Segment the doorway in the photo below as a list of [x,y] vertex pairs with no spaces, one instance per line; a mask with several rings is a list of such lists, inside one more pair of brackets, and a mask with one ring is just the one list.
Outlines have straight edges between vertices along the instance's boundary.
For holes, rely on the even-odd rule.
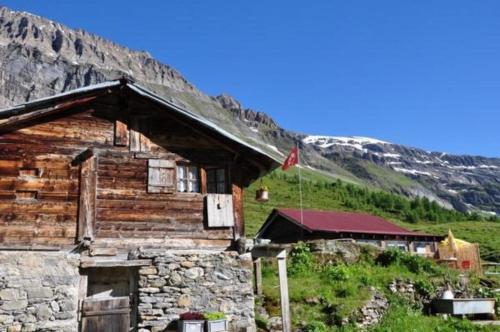
[[95,332],[99,331],[120,332],[126,332],[135,331],[137,311],[137,269],[125,267],[98,267],[82,269],[82,281],[87,285],[81,285],[81,297],[80,312],[81,332]]

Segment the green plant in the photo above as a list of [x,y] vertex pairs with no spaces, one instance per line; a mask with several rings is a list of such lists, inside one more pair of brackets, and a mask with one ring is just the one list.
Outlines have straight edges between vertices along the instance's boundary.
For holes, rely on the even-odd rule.
[[224,313],[220,312],[209,312],[203,314],[204,319],[208,321],[220,320],[225,319],[225,317]]
[[429,280],[425,279],[420,279],[415,281],[415,287],[418,292],[423,295],[430,295],[434,294],[435,291],[435,287],[434,286]]
[[303,329],[303,331],[308,332],[325,332],[327,331],[327,327],[326,326],[323,322],[316,321],[314,322],[308,323]]
[[414,273],[436,273],[437,269],[433,263],[430,260],[420,256],[415,255],[396,249],[390,249],[381,253],[376,261],[383,266],[396,265],[404,266],[410,271]]
[[290,254],[290,263],[288,269],[288,273],[291,275],[296,275],[302,273],[309,272],[313,267],[313,260],[311,252],[309,247],[303,242],[298,242],[293,248]]
[[324,274],[329,280],[336,281],[347,281],[349,278],[349,274],[348,267],[344,265],[328,265],[324,270]]

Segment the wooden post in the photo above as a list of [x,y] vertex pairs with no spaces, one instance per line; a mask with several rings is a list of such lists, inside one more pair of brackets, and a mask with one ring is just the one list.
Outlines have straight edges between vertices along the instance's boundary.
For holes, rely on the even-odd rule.
[[262,294],[262,269],[261,258],[257,258],[254,262],[255,285],[255,293],[259,296],[263,295]]
[[281,253],[276,256],[278,261],[279,282],[280,286],[281,309],[282,315],[282,322],[283,332],[291,332],[291,321],[289,304],[288,287],[287,273],[286,264],[286,252],[284,249]]
[[96,207],[96,203],[97,161],[95,156],[91,156],[81,164],[80,185],[79,213],[78,222],[78,240],[81,241],[85,239],[93,240],[94,236],[94,231]]

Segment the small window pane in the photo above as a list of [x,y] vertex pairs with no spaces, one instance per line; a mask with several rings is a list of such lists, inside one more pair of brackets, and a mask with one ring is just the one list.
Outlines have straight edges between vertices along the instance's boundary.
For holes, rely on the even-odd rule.
[[223,169],[218,169],[217,172],[217,182],[225,182],[225,170]]
[[208,193],[218,193],[222,194],[226,193],[227,189],[226,184],[226,173],[224,168],[215,168],[211,169],[207,169],[207,189]]
[[199,172],[197,166],[179,165],[177,168],[177,188],[178,192],[199,192]]

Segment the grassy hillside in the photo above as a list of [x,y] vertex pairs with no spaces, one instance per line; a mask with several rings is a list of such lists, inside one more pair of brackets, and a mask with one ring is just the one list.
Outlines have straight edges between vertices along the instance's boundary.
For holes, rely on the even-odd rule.
[[[288,265],[290,306],[292,314],[292,323],[295,328],[301,327],[305,331],[323,332],[332,331],[359,331],[353,321],[359,315],[359,311],[371,297],[371,293],[376,292],[388,299],[388,309],[382,321],[368,330],[373,332],[384,331],[406,331],[419,332],[442,331],[498,331],[493,326],[478,327],[465,320],[451,319],[445,320],[441,317],[423,315],[423,304],[420,299],[436,297],[436,289],[444,287],[446,282],[455,286],[459,284],[458,272],[449,270],[421,257],[410,255],[396,251],[379,254],[368,246],[364,247],[359,261],[355,264],[345,265],[341,262],[324,261],[324,257],[313,255],[305,245],[298,244],[291,253]],[[266,261],[263,267],[263,296],[256,305],[263,307],[270,316],[280,316],[279,292],[276,263],[272,261]],[[391,292],[387,286],[395,279],[410,281],[416,286],[416,297]],[[478,278],[471,278],[468,289],[475,294],[480,286]],[[267,325],[267,317],[258,315],[257,320],[258,326],[264,329]]]
[[[330,178],[315,172],[307,170],[302,170],[304,208],[310,209],[358,211],[367,212],[384,217],[410,229],[445,235],[450,227],[457,237],[480,244],[482,254],[484,259],[500,261],[500,238],[496,235],[500,234],[500,223],[497,218],[493,221],[484,221],[482,217],[476,214],[469,215],[447,210],[425,199],[409,200],[400,196],[372,190]],[[266,203],[255,202],[255,192],[260,186],[261,182],[255,183],[246,190],[245,201],[246,236],[254,236],[274,207],[299,208],[299,195],[298,172],[297,167],[285,172],[278,170],[271,173],[262,180],[262,184],[269,187],[270,195],[270,201]]]

